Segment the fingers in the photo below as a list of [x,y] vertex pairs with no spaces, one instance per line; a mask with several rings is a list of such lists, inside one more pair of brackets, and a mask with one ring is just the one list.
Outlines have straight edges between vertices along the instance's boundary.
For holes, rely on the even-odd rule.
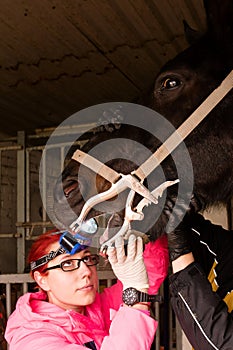
[[125,254],[124,244],[124,240],[122,236],[119,237],[118,236],[115,242],[115,246],[116,252],[118,263],[122,263],[124,262],[126,257]]
[[115,247],[108,247],[107,252],[106,251],[108,258],[108,259],[111,265],[113,265],[117,263],[117,258],[116,251]]
[[107,253],[110,264],[122,263],[124,262],[126,257],[125,255],[124,244],[124,240],[122,236],[119,236],[115,241],[115,247],[108,247]]
[[137,237],[137,255],[138,255],[142,256],[143,252],[143,241],[141,237]]
[[137,243],[136,236],[134,235],[130,235],[128,240],[127,251],[127,260],[129,261],[133,261],[135,258],[137,251]]
[[136,256],[141,255],[142,255],[143,251],[143,241],[141,237],[136,237],[135,235],[131,234],[129,237],[127,247],[127,256],[125,252],[124,241],[124,240],[122,236],[117,238],[115,242],[115,247],[108,247],[107,253],[109,262],[112,264],[117,264],[115,263],[123,264],[127,259],[127,261],[131,261],[135,260]]
[[127,261],[132,261],[136,259],[137,256],[142,257],[143,251],[143,241],[141,237],[137,237],[134,235],[130,235],[128,242],[127,251]]

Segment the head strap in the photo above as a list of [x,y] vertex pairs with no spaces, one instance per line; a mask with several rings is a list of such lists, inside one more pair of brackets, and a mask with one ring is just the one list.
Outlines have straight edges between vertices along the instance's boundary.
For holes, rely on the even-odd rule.
[[33,261],[30,263],[31,271],[32,271],[39,267],[44,265],[55,258],[56,257],[61,254],[66,253],[65,249],[61,247],[59,247],[56,251],[52,251],[48,253],[49,254],[43,256],[35,261]]

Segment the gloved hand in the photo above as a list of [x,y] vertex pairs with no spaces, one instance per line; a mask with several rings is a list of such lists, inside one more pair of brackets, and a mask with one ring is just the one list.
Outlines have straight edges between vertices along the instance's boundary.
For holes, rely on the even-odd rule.
[[149,280],[149,287],[148,294],[157,294],[160,287],[166,277],[168,273],[169,260],[167,236],[163,235],[153,242],[149,242],[149,243],[145,245],[145,249],[143,253],[144,262],[145,264]]
[[189,242],[189,232],[193,219],[194,209],[191,202],[189,207],[186,201],[180,200],[174,204],[174,202],[172,199],[168,199],[165,206],[164,211],[168,218],[169,222],[166,229],[168,240],[168,244],[170,260],[173,261],[182,255],[187,254],[191,252],[191,248]]
[[107,251],[108,259],[117,278],[122,282],[123,286],[123,290],[129,287],[133,287],[139,290],[147,289],[149,286],[148,277],[145,266],[143,258],[143,242],[141,237],[137,237],[137,239],[135,235],[130,235],[127,246],[127,256],[124,248],[124,242],[123,237],[118,237],[115,242],[115,247],[108,247]]

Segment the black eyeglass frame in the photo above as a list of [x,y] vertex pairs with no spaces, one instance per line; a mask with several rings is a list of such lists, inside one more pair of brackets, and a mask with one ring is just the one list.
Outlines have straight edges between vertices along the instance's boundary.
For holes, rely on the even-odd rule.
[[[87,255],[82,258],[78,259],[68,259],[61,262],[60,264],[49,267],[48,267],[42,271],[45,272],[47,272],[46,271],[58,268],[61,268],[63,272],[69,272],[73,271],[77,269],[79,269],[81,262],[83,262],[88,266],[94,266],[98,264],[99,262],[99,255],[97,254],[89,254],[91,255]],[[77,267],[74,268],[70,270],[65,270],[64,271],[63,266],[67,261],[77,261]],[[84,260],[91,257],[96,259],[96,262],[94,263],[89,263],[86,261]]]

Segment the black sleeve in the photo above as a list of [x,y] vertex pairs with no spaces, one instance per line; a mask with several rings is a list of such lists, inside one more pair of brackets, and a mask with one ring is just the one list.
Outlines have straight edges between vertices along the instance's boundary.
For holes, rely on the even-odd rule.
[[215,279],[219,287],[217,292],[223,299],[227,293],[233,291],[233,263],[232,265],[233,257],[233,231],[227,230],[218,225],[213,224],[208,220],[204,219],[201,215],[197,214],[191,225],[192,227],[190,234],[190,242],[195,261],[199,263],[207,276],[208,276],[214,262],[218,264],[215,267]]
[[233,315],[229,313],[226,305],[216,293],[212,291],[211,286],[198,263],[192,263],[185,269],[171,276],[170,281],[171,303],[178,320],[189,341],[196,350],[209,350],[215,349],[228,350],[233,349]]
[[203,241],[208,245],[210,249],[217,253],[217,255],[221,254],[224,251],[229,247],[229,243],[231,247],[232,250],[233,246],[233,232],[225,229],[222,226],[214,224],[210,221],[199,214],[195,214],[193,217],[191,225],[194,237],[195,235],[199,236],[199,240]]

